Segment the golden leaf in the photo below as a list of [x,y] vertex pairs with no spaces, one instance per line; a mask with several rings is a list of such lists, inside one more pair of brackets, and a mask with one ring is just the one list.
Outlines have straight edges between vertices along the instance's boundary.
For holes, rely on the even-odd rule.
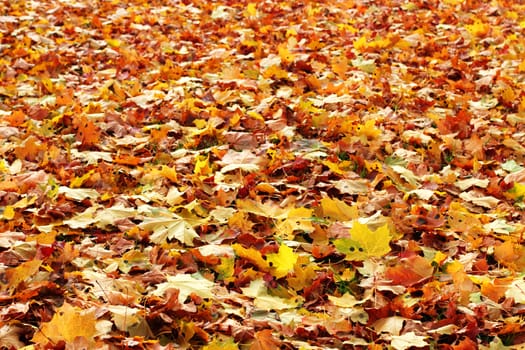
[[281,244],[278,253],[268,254],[266,256],[269,266],[273,268],[272,274],[277,278],[281,278],[286,276],[293,268],[298,259],[298,255],[294,253],[293,249],[284,244]]
[[95,309],[82,310],[65,302],[56,312],[50,322],[47,322],[42,325],[39,331],[37,331],[31,341],[38,344],[57,343],[64,340],[67,343],[73,343],[76,337],[85,338],[88,342],[93,342],[93,338],[97,332],[96,323]]
[[20,283],[26,280],[35,275],[38,271],[42,263],[42,260],[32,260],[23,263],[13,269],[7,271],[8,287],[13,290],[17,288]]
[[232,246],[237,256],[244,258],[251,261],[258,267],[262,270],[269,270],[270,268],[268,262],[264,259],[259,251],[254,248],[245,248],[239,244],[233,244]]
[[346,260],[365,260],[372,257],[380,257],[386,254],[391,250],[389,244],[392,237],[387,224],[386,224],[375,231],[370,230],[367,225],[363,224],[356,220],[354,220],[352,228],[350,231],[351,238],[343,238],[335,240],[334,244],[339,251],[346,254]]

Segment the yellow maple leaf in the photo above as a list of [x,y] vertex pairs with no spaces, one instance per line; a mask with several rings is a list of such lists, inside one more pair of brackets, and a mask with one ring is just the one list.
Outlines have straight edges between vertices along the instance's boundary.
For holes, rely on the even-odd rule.
[[235,261],[233,257],[221,257],[220,259],[221,263],[212,268],[218,273],[217,281],[218,280],[222,280],[226,282],[228,282],[234,280],[234,267]]
[[83,310],[65,302],[56,312],[50,322],[46,322],[40,327],[39,331],[35,333],[32,342],[39,344],[46,344],[50,342],[55,344],[64,341],[67,343],[73,343],[76,337],[82,337],[91,342],[97,331],[95,323],[96,323],[95,309]]
[[194,170],[194,174],[198,175],[201,179],[207,178],[212,173],[212,169],[209,163],[209,156],[199,155],[196,159]]
[[38,272],[42,262],[41,260],[35,260],[31,260],[23,263],[19,265],[13,269],[8,270],[6,273],[8,281],[7,287],[13,290],[17,288],[20,283],[28,279],[33,276]]
[[11,205],[7,205],[6,207],[5,205],[3,212],[0,216],[3,219],[7,220],[11,220],[14,218],[15,214],[15,208]]
[[301,257],[304,261],[305,256],[299,257],[298,261],[294,266],[294,271],[293,276],[287,278],[288,284],[293,290],[298,291],[310,285],[317,276],[318,266],[312,263],[308,260],[301,263]]
[[168,165],[162,165],[159,170],[156,168],[152,169],[150,174],[156,177],[161,176],[168,179],[173,182],[177,182],[177,173],[175,169],[175,168],[167,166]]
[[346,254],[346,260],[361,261],[373,257],[380,257],[388,253],[391,249],[389,244],[392,237],[388,227],[386,224],[375,231],[370,230],[367,225],[361,224],[358,220],[354,220],[353,225],[350,231],[351,238],[343,238],[335,240],[334,243],[335,247],[342,253]]
[[352,220],[357,219],[358,214],[358,210],[356,205],[352,206],[347,205],[346,203],[338,199],[334,199],[326,197],[321,200],[321,205],[323,216],[339,221],[348,221]]
[[282,221],[277,224],[276,229],[276,233],[277,235],[286,239],[291,239],[295,236],[294,231],[312,232],[314,228],[312,224],[313,210],[306,208],[292,208],[287,212],[285,217]]
[[281,244],[278,253],[266,254],[266,260],[272,269],[272,274],[277,278],[281,278],[286,276],[293,268],[298,259],[298,255],[293,252],[293,249],[284,244]]
[[381,133],[381,130],[375,126],[376,124],[375,120],[371,119],[369,120],[368,120],[363,124],[358,125],[356,129],[358,135],[367,139],[374,139],[378,137]]
[[251,261],[259,268],[264,271],[269,270],[270,267],[267,261],[263,258],[261,254],[257,249],[253,248],[245,248],[240,244],[233,244],[232,247],[235,253],[238,257],[241,257]]
[[365,36],[361,36],[360,38],[353,43],[354,48],[359,51],[363,51],[367,46],[367,39]]
[[246,17],[252,18],[257,16],[257,3],[249,3],[246,7],[245,13]]
[[288,77],[288,72],[285,70],[276,65],[273,65],[269,67],[263,72],[263,77],[266,78],[272,78],[277,80],[282,79],[287,79]]
[[466,30],[472,35],[476,37],[483,37],[487,35],[490,29],[490,25],[481,21],[478,19],[476,19],[473,24],[465,26]]

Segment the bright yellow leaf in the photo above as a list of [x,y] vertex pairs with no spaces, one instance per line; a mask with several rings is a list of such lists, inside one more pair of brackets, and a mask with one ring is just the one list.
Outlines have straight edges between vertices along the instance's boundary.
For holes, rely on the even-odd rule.
[[218,280],[229,281],[231,280],[234,274],[234,266],[235,262],[234,258],[230,257],[221,257],[220,260],[221,260],[220,264],[219,264],[212,268],[219,274],[217,278]]
[[123,44],[122,43],[119,39],[115,39],[109,38],[105,40],[108,44],[109,45],[114,48],[119,47]]
[[375,126],[376,122],[372,119],[371,119],[369,120],[368,120],[363,124],[357,126],[357,130],[356,130],[358,135],[367,139],[374,139],[378,137],[381,133],[381,130]]
[[257,3],[249,3],[246,8],[245,13],[247,17],[256,17],[257,15]]
[[5,206],[3,211],[2,218],[7,220],[11,220],[13,219],[15,215],[15,211],[13,206],[12,205],[8,205],[6,206]]
[[198,155],[196,160],[194,170],[194,174],[198,175],[201,178],[205,178],[212,174],[212,169],[209,163],[209,156]]
[[355,49],[359,51],[363,51],[367,46],[367,38],[364,36],[361,37],[353,43]]
[[389,244],[392,237],[388,227],[386,224],[375,231],[370,230],[367,225],[361,224],[358,220],[354,220],[353,225],[350,231],[351,238],[343,238],[335,240],[334,244],[339,251],[346,254],[346,260],[361,261],[373,257],[381,257],[388,253],[391,249]]
[[291,288],[297,291],[301,290],[307,286],[309,286],[317,276],[316,270],[318,270],[318,266],[315,264],[308,261],[308,262],[302,265],[300,261],[295,264],[293,276],[287,278],[288,284]]
[[293,268],[298,259],[298,255],[294,253],[293,249],[284,244],[280,244],[279,250],[277,254],[274,253],[266,255],[266,261],[268,261],[269,266],[273,268],[272,274],[277,278],[281,278],[286,276]]
[[175,169],[175,168],[164,165],[162,165],[160,169],[153,169],[150,174],[157,176],[161,176],[168,179],[173,182],[177,182],[177,173]]
[[464,26],[470,34],[476,37],[483,37],[487,35],[490,29],[490,25],[483,22],[477,19],[476,19],[473,24]]

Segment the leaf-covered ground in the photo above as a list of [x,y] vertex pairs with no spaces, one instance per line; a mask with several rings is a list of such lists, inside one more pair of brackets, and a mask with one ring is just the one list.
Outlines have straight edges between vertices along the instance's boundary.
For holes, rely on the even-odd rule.
[[321,1],[208,1],[1,0],[0,15],[0,347],[34,349],[160,349],[183,348],[226,349],[419,349],[505,349],[525,342],[525,248],[523,244],[525,181],[525,6],[510,0]]

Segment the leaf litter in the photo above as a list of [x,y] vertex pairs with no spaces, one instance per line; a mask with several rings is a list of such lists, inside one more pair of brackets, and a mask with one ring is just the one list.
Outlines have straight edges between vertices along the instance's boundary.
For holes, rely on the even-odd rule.
[[151,2],[23,1],[2,1],[0,17],[0,278],[0,348],[14,348],[261,349],[394,348],[519,348],[525,341],[524,231],[525,57],[522,49],[525,26],[525,7],[519,2],[503,0],[264,2]]

